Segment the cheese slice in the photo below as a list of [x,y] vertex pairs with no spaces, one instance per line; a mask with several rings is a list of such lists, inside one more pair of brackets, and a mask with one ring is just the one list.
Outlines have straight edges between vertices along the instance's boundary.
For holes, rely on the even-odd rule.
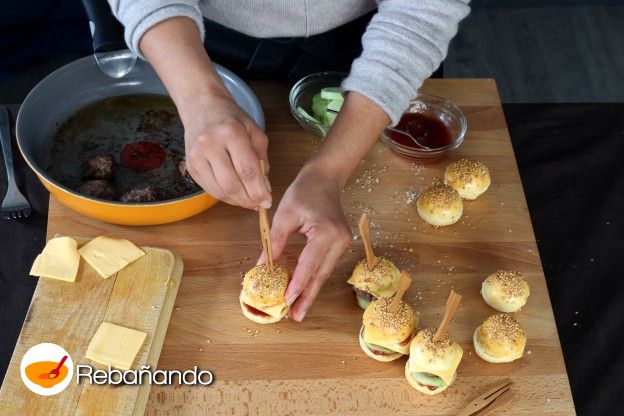
[[41,254],[37,256],[30,271],[30,275],[56,279],[71,282],[75,282],[79,266],[80,256],[77,250],[77,242],[73,239],[69,237],[57,237],[48,241]]
[[132,262],[144,255],[145,253],[128,240],[120,239],[116,239],[100,236],[89,242],[78,250],[81,256],[104,278],[108,278],[118,272]]
[[145,339],[147,334],[143,332],[106,322],[103,322],[98,329],[87,349],[86,358],[103,365],[109,365],[117,369],[126,370],[130,369]]
[[269,315],[273,317],[282,317],[284,309],[289,306],[284,302],[268,306],[255,305],[249,298],[243,289],[240,297],[242,302]]
[[454,375],[463,355],[463,351],[461,347],[455,343],[452,348],[452,351],[448,353],[445,357],[439,357],[424,353],[419,349],[410,351],[410,356],[408,362],[408,368],[411,373],[418,372],[426,372],[438,376],[448,385],[452,383]]
[[[404,345],[399,345],[404,339],[398,341],[389,337],[384,337],[374,336],[371,331],[366,331],[363,326],[361,330],[363,341],[369,344],[377,345],[384,348],[400,353],[404,355],[408,355],[410,348],[410,343],[408,342]],[[411,334],[410,336],[410,342],[411,340]]]

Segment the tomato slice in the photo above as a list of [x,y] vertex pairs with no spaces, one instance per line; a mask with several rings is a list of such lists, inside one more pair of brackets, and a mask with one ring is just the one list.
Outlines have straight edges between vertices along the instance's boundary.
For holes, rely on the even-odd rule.
[[126,145],[122,150],[120,156],[121,162],[127,167],[138,172],[143,172],[155,169],[159,167],[165,162],[166,156],[165,150],[161,146],[156,143],[147,141],[137,141]]
[[244,305],[249,312],[255,315],[263,317],[269,317],[270,315],[266,313],[247,304],[244,304]]

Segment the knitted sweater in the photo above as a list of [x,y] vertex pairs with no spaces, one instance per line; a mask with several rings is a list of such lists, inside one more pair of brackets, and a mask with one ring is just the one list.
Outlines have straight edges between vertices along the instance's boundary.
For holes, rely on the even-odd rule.
[[449,42],[457,32],[458,24],[469,12],[468,0],[140,0],[109,0],[114,14],[125,27],[125,38],[130,49],[140,55],[139,42],[143,34],[151,27],[161,21],[176,16],[186,16],[195,21],[203,38],[203,17],[248,35],[261,38],[276,37],[304,37],[330,30],[378,8],[362,39],[363,52],[353,63],[349,74],[342,84],[343,91],[357,91],[379,105],[389,116],[392,124],[396,124],[403,112],[422,84],[440,64],[446,55]]

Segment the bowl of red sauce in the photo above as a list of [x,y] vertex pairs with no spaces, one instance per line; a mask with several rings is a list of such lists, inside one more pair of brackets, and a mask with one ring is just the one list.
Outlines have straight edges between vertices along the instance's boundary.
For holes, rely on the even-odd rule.
[[[387,129],[381,134],[381,138],[388,148],[400,156],[413,161],[425,161],[439,158],[444,156],[461,145],[467,131],[467,122],[465,116],[458,106],[446,99],[431,95],[419,94],[410,104],[393,130]],[[416,138],[419,143],[426,147],[420,146],[406,135],[398,132],[396,130],[405,132]]]

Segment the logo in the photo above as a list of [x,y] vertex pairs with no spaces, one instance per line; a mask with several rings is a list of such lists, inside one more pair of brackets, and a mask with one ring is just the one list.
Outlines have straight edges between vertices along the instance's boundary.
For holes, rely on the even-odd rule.
[[22,380],[28,389],[37,394],[46,396],[55,395],[66,389],[72,379],[74,369],[72,360],[68,353],[61,346],[51,343],[43,343],[31,347],[24,355],[21,362],[20,371]]

